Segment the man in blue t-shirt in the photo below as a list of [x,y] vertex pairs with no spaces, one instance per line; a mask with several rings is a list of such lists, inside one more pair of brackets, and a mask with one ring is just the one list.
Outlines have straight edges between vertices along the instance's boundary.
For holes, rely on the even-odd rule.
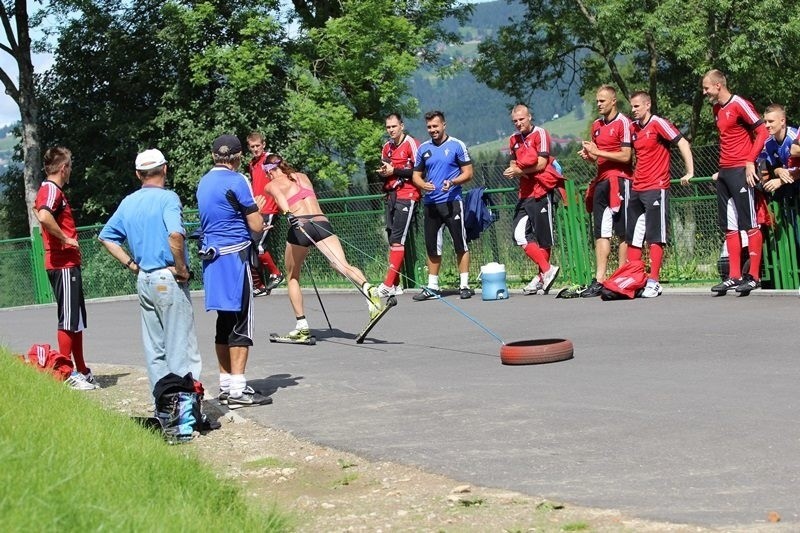
[[251,243],[250,232],[263,231],[263,218],[259,211],[265,200],[262,195],[254,197],[246,177],[237,171],[241,165],[242,146],[238,138],[232,135],[222,135],[213,142],[212,151],[214,167],[201,178],[196,193],[202,233],[200,252],[202,259],[206,311],[217,310],[215,347],[220,373],[220,402],[225,403],[232,409],[245,406],[271,403],[271,398],[262,396],[246,384],[245,370],[250,347],[253,343],[253,290],[249,259]]
[[414,183],[423,192],[424,229],[429,275],[427,284],[420,293],[414,296],[414,301],[422,301],[440,296],[438,275],[441,267],[443,230],[446,226],[454,242],[460,276],[460,298],[465,299],[470,298],[472,294],[468,281],[469,273],[469,254],[466,239],[463,204],[461,195],[462,185],[473,178],[473,166],[466,145],[461,141],[447,135],[445,118],[441,110],[427,112],[425,116],[427,132],[432,138],[419,146],[412,178]]
[[794,177],[789,169],[794,166],[794,160],[790,165],[792,146],[797,143],[798,130],[794,127],[787,126],[785,108],[779,104],[772,104],[766,108],[764,115],[764,123],[770,136],[766,141],[763,150],[758,159],[760,163],[764,161],[766,168],[761,177],[764,190],[770,193],[776,193],[776,199],[786,197],[793,196],[796,191],[796,183]]
[[[176,193],[165,189],[167,163],[162,153],[155,148],[139,153],[135,161],[136,174],[142,184],[141,189],[125,197],[99,234],[99,239],[107,250],[126,268],[137,275],[137,290],[141,313],[142,335],[148,375],[152,392],[160,380],[171,373],[181,377],[190,373],[194,380],[200,380],[201,360],[194,326],[193,311],[188,285],[189,272],[181,203]],[[121,246],[126,242],[129,253]]]

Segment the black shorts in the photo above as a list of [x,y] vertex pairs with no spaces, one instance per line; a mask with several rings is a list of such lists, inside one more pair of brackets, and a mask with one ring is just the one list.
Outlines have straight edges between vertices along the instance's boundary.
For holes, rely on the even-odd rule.
[[618,178],[620,199],[621,204],[619,211],[615,213],[611,210],[609,197],[610,193],[610,184],[608,180],[603,180],[597,183],[594,193],[593,200],[593,234],[595,239],[604,238],[611,238],[614,234],[624,239],[626,234],[627,218],[626,212],[627,208],[627,203],[630,193],[630,180],[625,179],[620,177]]
[[386,230],[389,244],[397,244],[404,245],[408,235],[416,204],[414,200],[398,200],[396,196],[396,192],[392,191],[387,196],[385,211]]
[[747,230],[759,227],[756,214],[754,189],[747,184],[745,167],[720,169],[716,183],[717,195],[718,219],[720,228],[725,231]]
[[443,228],[447,227],[453,241],[456,253],[461,254],[468,251],[463,212],[463,201],[454,201],[436,204],[424,204],[425,217],[424,224],[424,232],[427,255],[433,257],[442,256],[443,244]]
[[530,198],[520,199],[517,203],[512,224],[512,238],[516,245],[523,246],[531,242],[536,242],[541,248],[552,248],[554,241],[554,220],[557,204],[553,201],[555,193],[551,192],[538,199]]
[[57,303],[58,313],[58,329],[73,332],[79,332],[86,328],[87,322],[81,271],[81,266],[46,271]]
[[626,241],[634,247],[642,248],[645,240],[648,244],[658,243],[666,243],[667,239],[669,204],[669,189],[654,189],[643,191],[632,191],[628,203]]
[[[287,243],[304,247],[310,247],[317,243],[334,234],[332,226],[328,220],[322,215],[306,215],[298,216],[303,222],[302,229],[296,229],[290,225],[287,236]],[[311,220],[317,218],[320,220]]]
[[238,311],[217,311],[215,339],[215,344],[225,345],[235,347],[248,347],[253,345],[253,320],[252,311],[253,307],[252,282],[248,264],[248,271],[244,278],[242,290],[242,308]]

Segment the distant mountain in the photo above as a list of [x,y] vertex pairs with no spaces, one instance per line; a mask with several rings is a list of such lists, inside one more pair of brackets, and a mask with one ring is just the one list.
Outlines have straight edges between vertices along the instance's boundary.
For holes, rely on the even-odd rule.
[[[509,115],[511,107],[516,103],[512,98],[477,81],[469,71],[462,71],[450,78],[440,79],[432,69],[426,68],[418,71],[413,77],[411,85],[412,94],[418,101],[423,114],[429,110],[438,109],[445,113],[448,125],[448,132],[471,146],[507,137],[513,130]],[[493,35],[500,27],[524,16],[525,7],[518,3],[509,4],[504,0],[473,5],[473,14],[470,21],[460,28],[454,20],[445,21],[445,28],[451,31],[458,31],[465,42],[462,46],[445,48],[442,55],[444,64],[458,60],[468,64],[477,56],[477,45],[483,40]],[[569,113],[583,104],[576,85],[564,97],[557,90],[545,91],[536,91],[529,104],[537,124]],[[407,117],[405,122],[412,135],[422,139],[426,138],[424,120],[420,117]]]

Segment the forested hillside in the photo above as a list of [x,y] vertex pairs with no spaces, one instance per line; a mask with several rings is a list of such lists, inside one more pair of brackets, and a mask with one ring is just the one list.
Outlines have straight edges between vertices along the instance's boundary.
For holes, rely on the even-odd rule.
[[[412,93],[418,100],[422,113],[432,109],[440,109],[446,114],[449,132],[470,145],[483,143],[508,136],[513,130],[509,115],[511,106],[516,103],[513,99],[478,82],[467,69],[474,59],[478,42],[494,34],[499,27],[523,16],[525,9],[521,4],[501,0],[474,5],[474,11],[470,21],[460,29],[454,21],[447,21],[447,29],[458,32],[464,40],[464,44],[446,49],[444,59],[446,66],[458,64],[466,68],[452,77],[442,79],[432,68],[421,69],[413,75]],[[576,83],[573,87],[564,88],[564,95],[557,88],[547,91],[536,91],[526,103],[531,107],[536,123],[541,123],[571,111],[582,104]],[[425,139],[424,122],[420,116],[406,118],[406,125],[415,136]]]

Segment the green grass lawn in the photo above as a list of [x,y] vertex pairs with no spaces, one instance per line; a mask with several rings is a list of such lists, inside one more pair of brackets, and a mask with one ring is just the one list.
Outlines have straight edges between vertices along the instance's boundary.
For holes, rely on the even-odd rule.
[[106,411],[85,397],[87,392],[75,391],[11,357],[0,347],[0,387],[5,391],[0,402],[0,482],[3,488],[0,500],[0,531],[285,531],[290,528],[288,516],[277,512],[263,513],[248,506],[238,487],[218,478],[192,454],[191,445],[170,446],[159,436],[141,427],[122,414]]

